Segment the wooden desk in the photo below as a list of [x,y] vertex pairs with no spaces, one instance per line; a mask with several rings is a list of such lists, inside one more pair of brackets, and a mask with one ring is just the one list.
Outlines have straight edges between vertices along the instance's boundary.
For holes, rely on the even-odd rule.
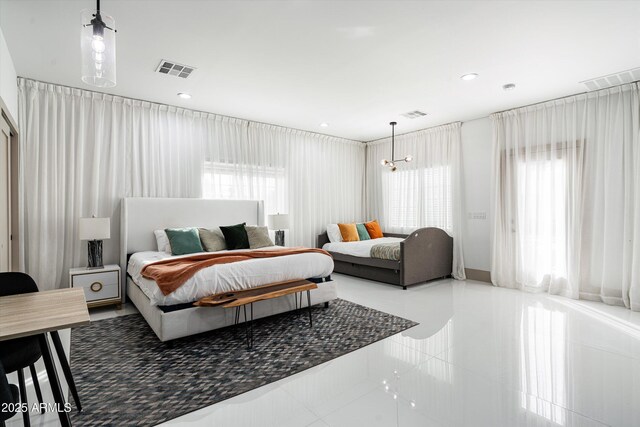
[[[58,416],[63,427],[71,425],[69,414],[64,411],[65,402],[56,369],[45,333],[51,331],[56,347],[60,346],[57,330],[88,325],[90,320],[83,289],[59,289],[55,290],[0,297],[0,341],[37,335],[38,337],[44,363],[55,400],[58,405]],[[60,359],[65,356],[59,354]]]
[[56,330],[88,325],[90,320],[83,288],[74,288],[72,289],[61,289],[0,297],[0,341],[18,338]]

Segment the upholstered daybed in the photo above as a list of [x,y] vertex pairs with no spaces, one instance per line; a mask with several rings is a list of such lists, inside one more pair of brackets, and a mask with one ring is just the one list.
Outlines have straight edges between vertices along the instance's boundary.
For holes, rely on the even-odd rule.
[[389,233],[384,233],[384,237],[397,237],[405,239],[399,242],[400,248],[399,260],[381,259],[364,256],[356,256],[331,250],[330,242],[326,231],[317,237],[317,247],[327,249],[334,258],[334,272],[360,277],[400,286],[406,290],[408,286],[450,276],[452,272],[453,246],[453,239],[443,229],[428,227],[419,229],[408,235]]

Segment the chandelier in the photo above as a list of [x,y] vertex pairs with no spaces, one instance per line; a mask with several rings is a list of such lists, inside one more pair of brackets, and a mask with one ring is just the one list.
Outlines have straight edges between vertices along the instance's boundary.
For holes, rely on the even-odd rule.
[[397,122],[389,122],[392,127],[391,152],[391,160],[384,159],[380,162],[382,166],[388,166],[392,172],[395,172],[397,168],[397,163],[402,162],[409,162],[413,160],[412,155],[407,155],[401,159],[394,159],[395,155],[395,125],[397,125]]

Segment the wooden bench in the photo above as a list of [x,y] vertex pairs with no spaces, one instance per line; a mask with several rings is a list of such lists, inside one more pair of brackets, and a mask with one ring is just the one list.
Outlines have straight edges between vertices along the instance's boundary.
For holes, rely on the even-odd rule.
[[[312,317],[310,291],[317,288],[317,284],[303,279],[291,280],[264,285],[250,289],[228,292],[205,297],[194,303],[195,306],[221,306],[225,308],[236,308],[235,319],[234,325],[239,324],[240,312],[241,307],[244,313],[244,319],[247,343],[248,348],[253,348],[253,303],[293,294],[300,294],[300,302],[298,306],[298,295],[294,295],[296,303],[296,308],[302,308],[302,297],[301,293],[306,291],[310,326],[312,328]],[[247,322],[247,304],[250,308],[250,317],[249,322]]]

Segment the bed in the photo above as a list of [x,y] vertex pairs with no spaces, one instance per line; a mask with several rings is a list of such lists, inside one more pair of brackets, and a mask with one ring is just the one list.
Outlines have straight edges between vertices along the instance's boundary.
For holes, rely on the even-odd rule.
[[[126,198],[121,201],[120,265],[123,271],[127,271],[122,284],[127,296],[137,308],[161,341],[167,341],[228,326],[234,323],[234,311],[218,307],[194,307],[191,303],[210,292],[231,290],[235,287],[246,288],[288,279],[300,273],[311,277],[294,277],[313,280],[319,287],[311,292],[311,305],[326,303],[338,297],[336,287],[330,276],[333,269],[333,262],[328,256],[319,254],[301,254],[264,259],[257,259],[209,267],[196,273],[191,281],[167,296],[162,295],[153,281],[142,277],[140,273],[144,264],[172,256],[158,251],[154,231],[158,229],[186,227],[213,227],[221,225],[242,223],[262,225],[264,214],[263,201],[154,198]],[[294,296],[288,296],[258,303],[254,307],[254,319],[296,309]],[[201,288],[208,283],[210,288]],[[316,255],[323,258],[312,258]]]
[[[317,236],[317,247],[326,249],[334,257],[334,272],[341,273],[400,286],[405,290],[408,286],[450,276],[452,271],[453,249],[453,239],[442,229],[431,227],[427,227],[416,230],[409,235],[385,233],[383,238],[354,242],[330,242],[326,232]],[[389,259],[371,258],[371,252],[375,245],[383,244],[379,254]],[[396,250],[392,250],[395,243]]]

